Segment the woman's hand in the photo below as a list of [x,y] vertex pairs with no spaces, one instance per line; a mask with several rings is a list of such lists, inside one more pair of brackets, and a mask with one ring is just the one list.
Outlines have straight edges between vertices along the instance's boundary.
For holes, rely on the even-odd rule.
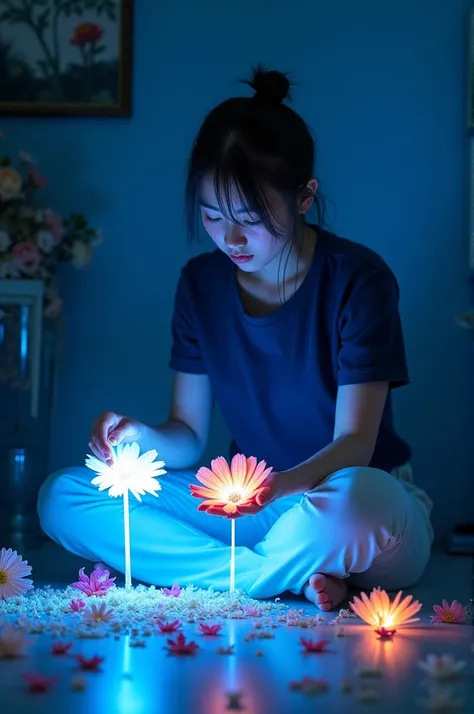
[[247,515],[255,515],[261,511],[272,502],[279,498],[289,495],[295,491],[290,489],[290,483],[286,473],[272,472],[267,478],[251,500],[237,506],[237,512],[231,515],[226,514],[223,510],[222,506],[213,506],[203,507],[201,503],[197,510],[201,510],[211,515],[234,519]]
[[127,443],[138,441],[143,431],[143,424],[136,420],[110,411],[106,411],[99,415],[93,424],[90,436],[89,446],[95,456],[109,465],[113,465],[113,452],[109,446],[116,446],[121,443]]

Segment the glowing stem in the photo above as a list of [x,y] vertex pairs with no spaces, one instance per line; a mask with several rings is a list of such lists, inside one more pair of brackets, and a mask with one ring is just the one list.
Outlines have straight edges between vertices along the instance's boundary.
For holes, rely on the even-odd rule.
[[230,594],[234,593],[235,587],[235,519],[231,519],[231,547],[230,570]]
[[127,487],[124,491],[123,499],[124,515],[124,534],[125,556],[125,588],[127,589],[131,588],[131,564],[130,541],[130,531],[129,508],[129,493]]

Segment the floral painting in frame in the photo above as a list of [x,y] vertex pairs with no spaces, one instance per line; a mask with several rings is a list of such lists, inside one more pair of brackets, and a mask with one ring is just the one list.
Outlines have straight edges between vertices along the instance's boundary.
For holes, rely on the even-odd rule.
[[131,116],[131,80],[133,0],[0,0],[0,115],[21,116]]

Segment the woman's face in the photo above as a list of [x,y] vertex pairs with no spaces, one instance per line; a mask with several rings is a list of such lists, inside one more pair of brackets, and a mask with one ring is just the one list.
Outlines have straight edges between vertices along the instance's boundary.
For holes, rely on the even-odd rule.
[[278,264],[280,255],[291,239],[291,222],[288,210],[283,198],[274,192],[268,192],[269,209],[270,215],[275,217],[275,225],[280,237],[276,238],[265,227],[256,214],[243,204],[237,190],[232,197],[232,215],[240,217],[238,224],[232,221],[221,213],[217,199],[212,175],[208,175],[201,183],[200,198],[201,215],[204,227],[218,248],[228,255],[231,260],[243,271],[250,273],[262,271],[274,263]]

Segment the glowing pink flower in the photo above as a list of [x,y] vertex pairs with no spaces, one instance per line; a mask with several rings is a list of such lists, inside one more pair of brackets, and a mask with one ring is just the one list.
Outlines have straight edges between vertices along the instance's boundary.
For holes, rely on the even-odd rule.
[[115,578],[109,578],[109,571],[97,569],[93,570],[90,576],[85,575],[84,572],[85,568],[81,568],[79,571],[79,581],[71,584],[71,586],[79,590],[89,597],[94,595],[99,596],[105,595],[114,585]]
[[86,605],[86,603],[81,599],[72,599],[69,605],[69,608],[74,612],[78,612],[82,610]]
[[89,671],[100,671],[100,666],[104,660],[104,657],[95,656],[88,658],[81,654],[75,656],[75,658],[79,665],[82,670]]
[[201,632],[204,636],[217,636],[219,633],[223,626],[222,624],[208,625],[204,624],[199,624],[199,628]]
[[63,655],[67,654],[69,650],[72,646],[72,642],[65,643],[60,641],[56,641],[58,642],[53,642],[51,646],[52,654],[57,655]]
[[162,593],[166,596],[171,597],[179,597],[181,593],[182,590],[178,584],[173,584],[172,589],[164,588]]
[[60,677],[56,676],[48,677],[40,674],[34,673],[22,673],[22,677],[28,682],[30,692],[37,693],[42,693],[46,692],[54,686],[58,681]]
[[182,625],[181,620],[176,620],[172,622],[163,622],[158,619],[157,624],[159,628],[162,633],[172,633],[177,631]]
[[330,641],[322,639],[314,641],[311,639],[306,639],[302,637],[299,641],[304,648],[305,653],[320,653],[325,652]]
[[194,655],[199,648],[199,646],[196,642],[192,641],[186,641],[184,634],[180,633],[175,640],[171,639],[167,639],[168,647],[163,648],[168,650],[170,654],[181,655]]
[[24,577],[30,574],[32,569],[28,562],[23,560],[21,556],[11,549],[2,548],[0,551],[0,599],[5,600],[13,596],[22,595],[32,586],[32,580]]
[[431,617],[432,622],[438,624],[442,623],[457,624],[462,624],[466,622],[468,615],[467,607],[463,606],[456,600],[452,601],[451,605],[444,599],[441,606],[439,605],[434,605],[433,608],[436,614]]

